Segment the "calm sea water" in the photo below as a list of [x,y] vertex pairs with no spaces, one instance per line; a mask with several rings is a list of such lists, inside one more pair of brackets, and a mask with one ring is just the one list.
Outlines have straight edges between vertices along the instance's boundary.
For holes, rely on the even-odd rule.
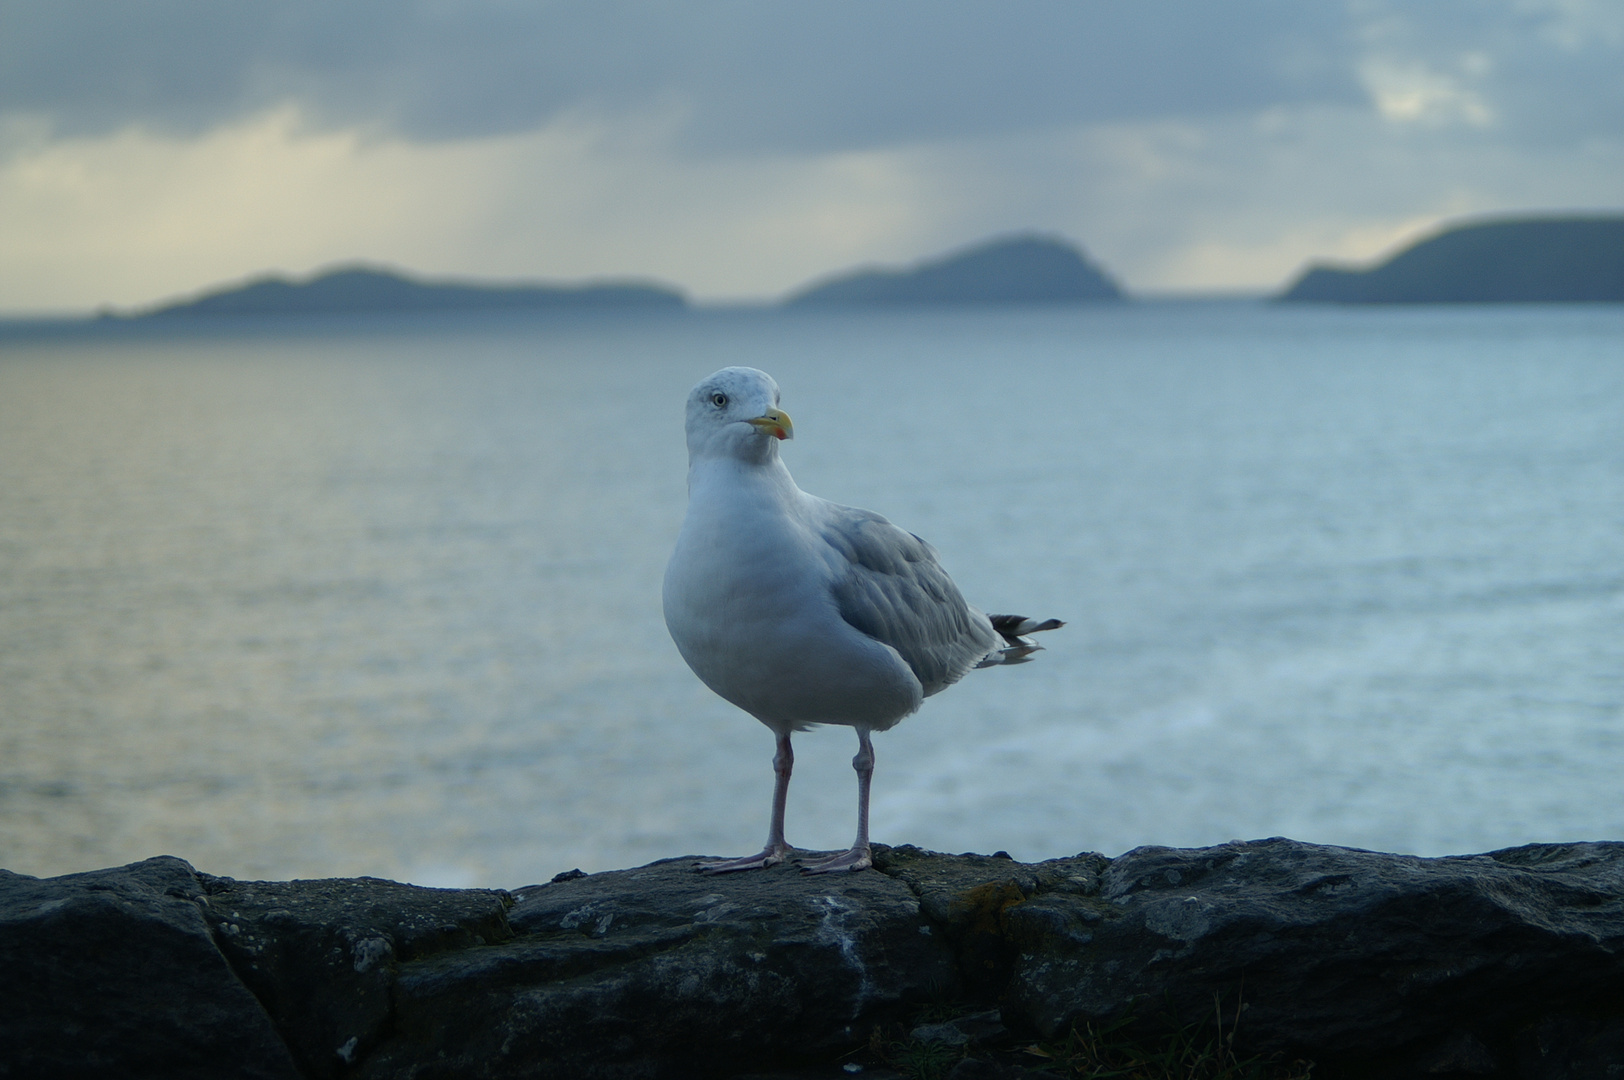
[[[684,505],[683,395],[699,377],[730,363],[774,373],[798,429],[785,460],[807,491],[878,510],[933,542],[974,604],[1069,621],[1032,665],[976,673],[876,740],[874,838],[950,851],[1006,849],[1021,860],[1272,835],[1424,854],[1478,851],[1535,840],[1624,839],[1624,310],[1619,307],[1352,311],[1151,303],[1126,309],[812,316],[724,313],[625,321],[337,321],[269,333],[0,334],[0,866],[43,876],[177,853],[212,873],[271,878],[370,874],[434,884],[522,885],[576,866],[596,871],[684,853],[743,854],[766,832],[772,736],[696,682],[665,635],[660,578]],[[788,836],[806,847],[844,847],[855,824],[852,732],[833,727],[798,736]]]

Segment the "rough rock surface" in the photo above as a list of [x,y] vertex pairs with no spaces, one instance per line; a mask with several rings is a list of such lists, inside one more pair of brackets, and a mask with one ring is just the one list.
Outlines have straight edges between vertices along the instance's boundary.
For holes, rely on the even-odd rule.
[[787,865],[763,872],[711,878],[694,872],[692,858],[521,889],[507,918],[519,937],[505,947],[443,957],[401,969],[396,986],[398,1038],[365,1063],[361,1076],[501,1077],[539,1074],[578,1077],[656,1073],[663,1062],[707,1062],[736,1067],[833,1057],[865,1041],[874,1022],[902,1015],[906,1007],[956,994],[955,969],[907,885],[883,875],[803,876]]
[[1084,896],[1041,892],[1007,913],[1006,937],[1019,951],[1004,1010],[1049,1035],[1081,1020],[1111,1017],[1130,999],[1160,1003],[1183,1020],[1213,1012],[1214,999],[1245,1005],[1240,1033],[1251,1050],[1287,1052],[1330,1062],[1364,1062],[1394,1071],[1583,1075],[1547,1058],[1590,1054],[1574,1042],[1541,1048],[1540,1023],[1555,1023],[1618,1043],[1624,1025],[1613,1026],[1624,990],[1624,844],[1537,845],[1474,856],[1426,859],[1309,845],[1278,839],[1196,850],[1138,848],[1104,867],[1098,892]]
[[507,920],[508,899],[504,893],[480,890],[435,890],[369,878],[283,882],[247,882],[201,875],[201,907],[223,955],[273,1019],[303,1073],[315,1077],[335,1077],[366,1058],[391,1029],[397,971],[442,953],[478,955],[480,946],[502,943],[514,937]]
[[434,890],[369,879],[264,883],[210,877],[171,857],[44,881],[0,872],[0,1077],[69,1076],[422,1077],[638,1077],[832,1075],[878,1031],[959,1061],[953,1076],[1017,1075],[980,1048],[1060,1040],[1074,1027],[1134,1015],[1140,1030],[1209,1023],[1217,1005],[1239,1019],[1235,1044],[1245,1052],[1315,1059],[1317,1076],[1497,1076],[1563,1080],[1624,1075],[1624,843],[1537,845],[1477,856],[1426,860],[1274,839],[1195,850],[1141,848],[1113,860],[1092,853],[1033,865],[996,857],[876,848],[876,870],[848,876],[802,876],[791,868],[707,878],[687,858],[598,875],[567,874],[521,891]]
[[202,884],[190,866],[176,858],[157,858],[122,868],[41,880],[0,871],[0,1077],[68,1077],[132,1076],[293,1078],[299,1074],[268,1014],[227,963],[205,918]]

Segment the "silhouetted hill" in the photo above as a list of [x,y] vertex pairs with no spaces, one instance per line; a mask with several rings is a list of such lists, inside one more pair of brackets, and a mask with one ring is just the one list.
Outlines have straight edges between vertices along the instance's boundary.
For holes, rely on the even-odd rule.
[[1379,265],[1364,270],[1320,265],[1311,266],[1279,296],[1279,300],[1348,303],[1451,303],[1624,301],[1624,215],[1487,221],[1456,226],[1415,243]]
[[622,308],[682,308],[687,303],[681,294],[666,287],[640,283],[597,283],[565,286],[505,285],[419,281],[392,271],[363,268],[342,268],[299,282],[273,276],[207,293],[196,299],[168,304],[133,316],[137,318],[168,318],[192,316],[365,313],[424,311],[548,310]]
[[852,272],[809,286],[787,298],[785,304],[796,306],[1030,303],[1060,303],[1122,299],[1122,292],[1074,246],[1062,240],[1035,236],[1021,236],[991,241],[939,259],[923,262],[910,269],[866,269]]

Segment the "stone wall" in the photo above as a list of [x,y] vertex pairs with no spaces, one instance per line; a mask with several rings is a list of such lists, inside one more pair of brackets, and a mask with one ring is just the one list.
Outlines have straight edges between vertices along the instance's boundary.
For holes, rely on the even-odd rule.
[[1231,1018],[1237,1052],[1315,1061],[1315,1077],[1473,1075],[1561,1079],[1624,1075],[1624,843],[1537,845],[1475,856],[1425,860],[1275,839],[1194,850],[1141,848],[1113,860],[1093,854],[1029,865],[998,857],[877,848],[875,871],[807,877],[788,866],[715,878],[695,872],[692,857],[590,876],[574,873],[518,891],[428,889],[373,879],[249,883],[199,873],[175,857],[45,880],[0,872],[0,1077],[719,1077],[797,1069],[840,1076],[839,1064],[875,1061],[865,1050],[877,1029],[941,1040],[968,1059],[959,1075],[1002,1075],[1022,1047],[1131,1013],[1143,1031]]

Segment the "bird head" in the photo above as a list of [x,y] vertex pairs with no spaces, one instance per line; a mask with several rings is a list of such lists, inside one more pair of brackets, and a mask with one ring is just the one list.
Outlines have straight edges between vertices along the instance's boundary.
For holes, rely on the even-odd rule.
[[716,372],[696,385],[687,399],[686,434],[691,459],[708,456],[731,456],[751,461],[770,460],[777,452],[777,442],[793,438],[793,426],[789,416],[778,409],[780,390],[775,381],[765,373],[750,367],[729,367]]

